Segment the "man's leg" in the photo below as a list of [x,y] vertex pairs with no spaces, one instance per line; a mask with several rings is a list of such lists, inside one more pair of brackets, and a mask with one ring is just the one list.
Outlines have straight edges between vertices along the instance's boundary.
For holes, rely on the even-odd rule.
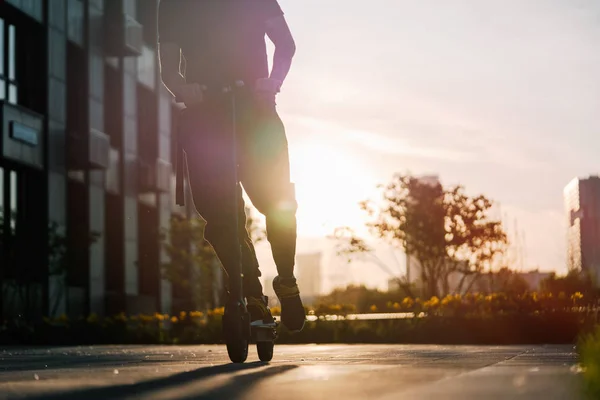
[[[225,270],[230,270],[233,263],[238,262],[237,254],[240,250],[234,238],[237,234],[242,251],[242,261],[244,276],[243,288],[245,296],[260,298],[263,294],[259,278],[258,263],[248,234],[245,228],[245,219],[244,204],[240,188],[232,184],[234,168],[231,156],[232,144],[230,135],[225,134],[231,128],[227,113],[214,107],[204,107],[192,110],[185,110],[180,121],[180,136],[186,155],[189,179],[195,207],[198,212],[207,222],[205,230],[205,238],[211,245]],[[237,211],[239,227],[235,226],[235,215]]]
[[243,273],[244,274],[243,285],[244,295],[247,297],[259,298],[263,296],[263,289],[260,280],[261,275],[257,258],[252,240],[246,226],[247,217],[245,211],[245,203],[242,196],[241,186],[238,191],[238,210],[239,232],[239,242],[241,246],[241,250]]
[[253,204],[266,218],[267,238],[270,243],[278,274],[273,283],[274,289],[282,305],[282,322],[288,329],[296,331],[302,329],[305,319],[305,313],[294,274],[296,243],[296,213],[297,205],[294,186],[290,181],[290,173],[288,147],[284,126],[275,109],[269,107],[252,110],[252,116],[243,123],[244,130],[240,137],[240,173],[241,181]]

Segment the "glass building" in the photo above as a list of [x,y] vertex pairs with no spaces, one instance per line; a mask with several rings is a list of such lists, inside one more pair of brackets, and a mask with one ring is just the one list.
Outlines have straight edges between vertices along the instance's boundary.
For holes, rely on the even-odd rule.
[[161,84],[156,52],[156,0],[5,0],[0,3],[0,112],[2,133],[0,144],[0,319],[25,314],[29,317],[66,314],[71,315],[153,312],[171,312],[186,302],[186,294],[161,278],[160,266],[166,255],[156,239],[162,228],[168,228],[172,215],[189,216],[191,211],[174,205],[174,179],[172,134],[177,107]]
[[564,188],[564,200],[567,218],[567,265],[570,270],[578,270],[589,271],[595,276],[600,276],[600,176],[591,176],[585,179],[575,178]]

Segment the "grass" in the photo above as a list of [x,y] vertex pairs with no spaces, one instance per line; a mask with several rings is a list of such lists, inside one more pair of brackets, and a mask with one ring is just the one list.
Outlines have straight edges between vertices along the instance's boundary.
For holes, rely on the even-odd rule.
[[600,326],[597,326],[593,332],[583,336],[580,342],[579,346],[580,360],[583,368],[585,389],[586,394],[590,396],[590,398],[596,399],[600,399]]

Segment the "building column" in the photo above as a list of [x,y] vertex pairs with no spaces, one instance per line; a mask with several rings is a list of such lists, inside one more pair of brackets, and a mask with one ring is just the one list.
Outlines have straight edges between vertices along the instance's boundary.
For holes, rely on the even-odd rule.
[[[159,76],[156,88],[159,109],[158,116],[158,157],[173,164],[174,160],[171,160],[171,136],[172,122],[171,124],[172,97],[163,86]],[[173,193],[159,193],[157,205],[159,216],[159,230],[170,229],[170,224],[173,195]],[[158,278],[161,280],[160,291],[160,304],[162,313],[171,313],[172,307],[172,284],[167,280],[162,278],[162,267],[160,267]],[[167,253],[161,245],[159,256],[160,265],[169,261]]]
[[[89,225],[90,233],[98,234],[98,238],[90,245],[89,286],[89,312],[103,315],[105,308],[105,183],[105,170],[88,170],[89,216]],[[104,132],[104,54],[103,31],[104,5],[102,1],[88,1],[88,48],[89,128]]]
[[[125,257],[124,265],[125,269],[125,293],[128,300],[128,312],[137,312],[130,308],[129,304],[135,308],[136,301],[134,300],[139,294],[138,240],[138,150],[137,135],[138,131],[137,114],[137,56],[126,56],[121,59],[122,72],[123,116],[123,177],[124,181],[123,190]],[[123,11],[135,18],[136,14],[136,2],[131,0],[123,0]]]
[[[48,110],[47,119],[48,145],[47,159],[48,171],[48,218],[50,223],[56,223],[60,234],[66,235],[66,157],[65,153],[66,141],[66,0],[54,0],[48,4],[48,81]],[[67,295],[66,270],[60,274],[49,275],[48,290],[48,315],[54,317],[67,312]]]

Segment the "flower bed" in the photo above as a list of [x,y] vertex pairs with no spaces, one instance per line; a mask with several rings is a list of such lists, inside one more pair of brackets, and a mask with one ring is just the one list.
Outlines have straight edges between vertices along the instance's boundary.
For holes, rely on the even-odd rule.
[[[545,343],[575,343],[579,335],[590,331],[590,327],[597,322],[597,312],[578,295],[569,297],[561,296],[539,295],[534,293],[520,296],[489,295],[449,296],[441,300],[434,298],[424,302],[408,298],[389,304],[386,309],[380,310],[375,306],[371,307],[372,312],[409,312],[415,314],[414,318],[375,320],[343,319],[355,309],[348,305],[319,306],[307,311],[314,316],[301,333],[292,334],[281,328],[278,343],[425,343],[448,344],[522,344]],[[103,319],[93,314],[86,318],[71,320],[65,316],[32,324],[14,321],[4,323],[0,330],[0,344],[78,345],[93,344],[213,344],[222,342],[221,319],[223,307],[204,313],[198,311],[173,315],[156,314],[127,316],[123,314]],[[272,308],[273,314],[279,314],[279,308]],[[329,318],[334,314],[343,318]]]

